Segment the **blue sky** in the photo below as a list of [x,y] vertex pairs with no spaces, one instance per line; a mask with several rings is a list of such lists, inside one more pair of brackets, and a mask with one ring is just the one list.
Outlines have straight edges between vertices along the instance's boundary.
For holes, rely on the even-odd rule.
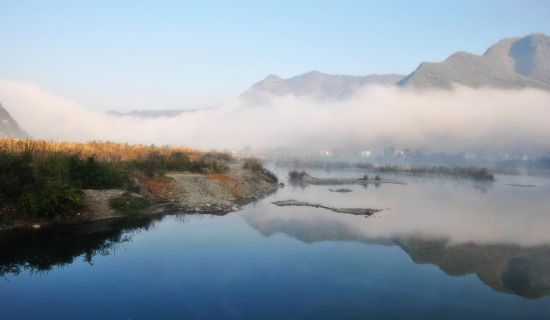
[[521,36],[533,32],[550,33],[550,1],[268,1],[0,1],[0,78],[35,84],[55,94],[75,101],[91,109],[110,110],[189,108],[208,106],[238,95],[270,73],[288,77],[312,70],[338,74],[411,73],[421,61],[440,61],[456,51],[467,51],[480,54],[500,38]]

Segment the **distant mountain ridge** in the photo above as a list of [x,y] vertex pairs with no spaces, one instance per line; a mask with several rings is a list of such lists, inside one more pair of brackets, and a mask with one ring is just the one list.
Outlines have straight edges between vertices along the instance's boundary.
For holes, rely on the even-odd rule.
[[292,94],[298,97],[306,96],[317,98],[323,100],[337,100],[346,98],[354,94],[361,88],[370,85],[395,85],[405,76],[396,74],[359,76],[339,75],[332,75],[316,71],[312,71],[304,74],[286,79],[283,79],[275,75],[269,75],[263,80],[253,85],[251,88],[241,95],[242,98],[255,100],[260,99],[267,94],[281,96]]
[[504,39],[492,46],[482,55],[477,55],[465,52],[457,52],[442,62],[436,63],[425,62],[420,64],[416,70],[398,83],[399,85],[426,88],[434,87],[441,88],[449,88],[455,83],[475,88],[479,87],[512,88],[533,88],[550,90],[550,37],[539,33],[535,33],[521,38],[512,38]]
[[136,110],[127,112],[111,111],[107,111],[107,114],[118,117],[126,117],[124,116],[139,118],[150,118],[171,117],[175,117],[184,113],[198,111],[193,109],[191,110],[172,109],[170,110]]
[[0,138],[24,138],[29,137],[27,133],[19,127],[18,123],[14,120],[5,108],[4,108],[0,102]]
[[483,87],[489,87],[509,89],[532,88],[550,90],[550,37],[540,33],[534,33],[524,37],[503,39],[489,48],[482,56],[465,52],[457,52],[442,62],[422,62],[414,72],[406,76],[395,74],[358,76],[332,75],[314,71],[286,79],[281,78],[275,75],[270,75],[243,93],[241,97],[253,102],[262,102],[262,98],[267,94],[279,96],[292,95],[299,97],[306,96],[322,100],[337,100],[347,98],[361,88],[370,85],[380,85],[422,88],[441,88],[450,89],[454,83],[474,88]]

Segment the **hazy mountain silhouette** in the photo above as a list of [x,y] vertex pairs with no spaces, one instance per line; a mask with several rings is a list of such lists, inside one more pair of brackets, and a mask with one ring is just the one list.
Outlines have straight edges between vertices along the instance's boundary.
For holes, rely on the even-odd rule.
[[402,86],[410,86],[422,88],[438,87],[443,88],[449,88],[455,83],[471,87],[522,88],[526,87],[550,90],[550,36],[535,33],[521,38],[514,38],[504,39],[492,46],[482,55],[477,55],[465,52],[458,52],[452,55],[444,61],[438,63],[424,62],[411,74],[398,83]]
[[314,71],[286,79],[281,78],[275,75],[270,75],[247,90],[241,97],[256,103],[265,102],[265,95],[293,95],[297,97],[307,96],[321,100],[337,100],[349,97],[359,89],[369,85],[397,85],[406,87],[429,88],[451,88],[454,83],[476,88],[481,87],[489,87],[509,89],[532,88],[550,90],[550,37],[539,33],[535,33],[524,37],[504,39],[492,46],[482,55],[478,55],[465,52],[457,52],[441,63],[424,62],[413,72],[406,77],[398,74],[358,76],[338,75],[332,75]]
[[23,138],[28,137],[27,133],[19,127],[18,123],[14,120],[5,108],[4,108],[0,102],[0,137],[17,138]]
[[242,98],[254,100],[270,95],[282,96],[291,94],[297,97],[301,97],[305,96],[325,100],[336,100],[346,98],[354,94],[359,89],[369,85],[394,85],[405,77],[404,76],[395,74],[381,75],[355,76],[341,75],[333,75],[322,73],[318,71],[312,71],[307,73],[287,79],[283,79],[275,75],[269,75],[263,80],[255,84],[247,91],[241,95]]
[[198,111],[194,109],[189,110],[175,109],[171,109],[169,110],[135,110],[127,112],[111,111],[107,111],[107,114],[118,117],[126,117],[124,116],[139,118],[152,118],[169,117],[173,117],[178,116],[184,113]]

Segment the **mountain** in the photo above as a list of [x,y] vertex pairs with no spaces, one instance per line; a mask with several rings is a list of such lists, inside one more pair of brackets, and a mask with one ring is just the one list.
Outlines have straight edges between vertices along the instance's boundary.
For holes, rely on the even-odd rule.
[[128,112],[111,111],[107,111],[107,114],[118,117],[126,117],[124,116],[139,118],[150,118],[171,117],[175,117],[187,112],[194,112],[197,110],[183,110],[175,109],[173,110],[136,110]]
[[287,79],[283,79],[275,75],[269,75],[263,80],[255,84],[247,91],[241,95],[242,98],[255,100],[260,99],[267,94],[279,96],[287,95],[291,94],[297,97],[307,96],[321,100],[339,100],[350,96],[360,88],[370,85],[394,85],[405,77],[397,74],[381,75],[355,76],[341,75],[333,75],[322,73],[318,71],[312,71],[307,73]]
[[526,87],[550,90],[550,37],[539,33],[535,33],[521,38],[515,38],[503,39],[491,47],[482,55],[477,55],[465,52],[457,52],[442,62],[436,63],[425,62],[420,64],[416,70],[398,83],[399,85],[423,88],[437,87],[442,88],[449,88],[455,83],[471,87],[522,88]]
[[550,37],[540,33],[534,33],[524,37],[504,39],[492,46],[482,55],[478,55],[465,52],[457,52],[442,62],[422,62],[417,69],[406,77],[396,74],[359,76],[337,75],[332,75],[314,71],[286,79],[281,78],[275,75],[270,75],[247,90],[241,97],[253,102],[266,102],[265,94],[281,96],[290,94],[299,97],[305,96],[323,100],[337,100],[347,98],[361,88],[370,85],[396,85],[406,87],[429,88],[451,88],[454,83],[476,88],[481,87],[490,87],[510,89],[531,88],[550,90]]
[[25,131],[21,129],[17,123],[10,115],[6,109],[0,104],[0,138],[24,138],[29,136]]

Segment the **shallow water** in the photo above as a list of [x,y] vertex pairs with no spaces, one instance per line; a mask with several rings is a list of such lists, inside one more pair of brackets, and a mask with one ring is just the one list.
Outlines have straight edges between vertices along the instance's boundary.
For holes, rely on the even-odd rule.
[[[2,319],[207,319],[216,318],[239,319],[383,319],[540,319],[550,317],[550,232],[550,180],[546,178],[511,176],[500,176],[491,184],[449,178],[396,176],[391,178],[407,181],[408,185],[346,186],[354,192],[346,193],[329,192],[330,186],[287,186],[276,193],[225,216],[175,214],[156,219],[96,223],[92,225],[35,231],[14,237],[3,236],[0,258],[0,310]],[[270,201],[288,199],[314,202],[336,207],[358,207],[389,208],[368,218],[306,207],[275,207]],[[360,172],[318,171],[311,174],[318,176],[361,176]],[[532,188],[513,187],[508,183],[535,184]],[[281,168],[279,176],[286,175]]]

